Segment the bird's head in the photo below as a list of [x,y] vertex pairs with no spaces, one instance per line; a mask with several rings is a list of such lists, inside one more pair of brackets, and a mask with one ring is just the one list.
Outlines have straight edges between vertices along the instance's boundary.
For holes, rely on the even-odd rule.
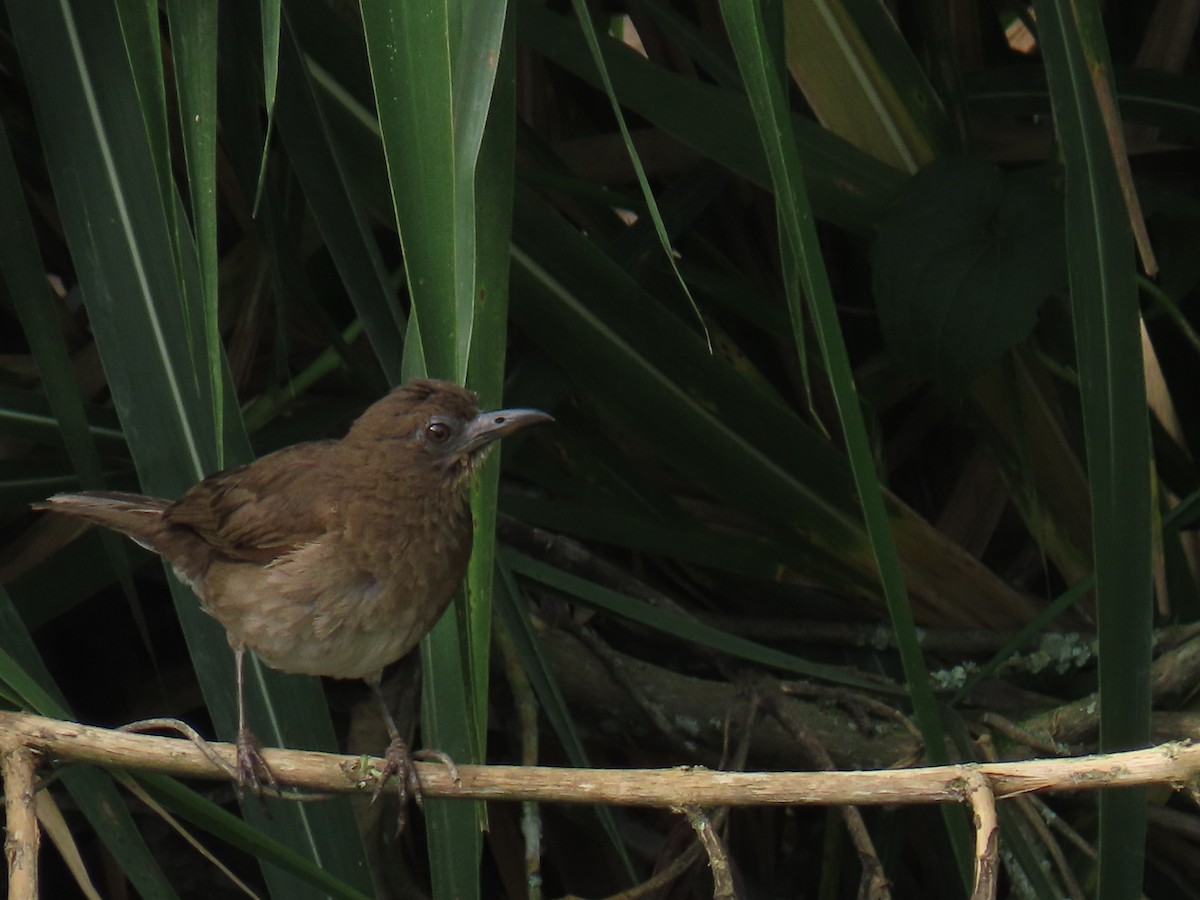
[[532,425],[553,421],[550,415],[535,409],[507,409],[479,412],[477,394],[450,382],[432,379],[414,379],[373,404],[351,426],[346,441],[402,458],[414,468],[438,470],[456,483],[465,482],[484,460],[493,444],[502,437]]

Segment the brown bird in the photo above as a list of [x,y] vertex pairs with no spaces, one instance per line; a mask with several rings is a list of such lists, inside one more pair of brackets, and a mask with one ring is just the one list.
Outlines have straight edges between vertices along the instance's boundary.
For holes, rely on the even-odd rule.
[[200,598],[203,608],[225,628],[237,665],[238,785],[260,792],[259,771],[273,781],[245,720],[243,654],[250,648],[267,666],[286,672],[366,680],[381,703],[392,744],[388,750],[388,775],[398,773],[401,796],[406,788],[408,752],[379,689],[383,668],[410,651],[440,618],[463,578],[471,550],[473,528],[467,493],[471,477],[498,438],[553,418],[530,408],[478,412],[476,394],[449,382],[417,378],[367,408],[341,440],[298,444],[204,479],[176,502],[131,493],[91,492],[55,495],[33,507],[76,516],[118,531],[165,559]]

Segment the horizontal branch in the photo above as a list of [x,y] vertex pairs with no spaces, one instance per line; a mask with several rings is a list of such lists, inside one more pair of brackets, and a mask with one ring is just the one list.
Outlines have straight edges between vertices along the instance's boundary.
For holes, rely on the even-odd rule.
[[[965,786],[982,774],[998,799],[1032,792],[1081,790],[1160,783],[1182,785],[1200,771],[1200,744],[1182,740],[1139,751],[1078,757],[886,770],[799,772],[724,772],[695,767],[608,770],[526,766],[459,766],[457,784],[446,767],[436,763],[416,764],[426,797],[584,803],[669,807],[765,805],[861,805],[962,802]],[[25,714],[0,712],[0,743],[10,747],[21,743],[52,758],[123,769],[160,772],[185,777],[224,779],[229,777],[188,740],[122,732]],[[267,748],[262,753],[280,784],[326,792],[353,793],[373,791],[382,759]],[[213,742],[210,749],[232,765],[236,759],[234,745]]]

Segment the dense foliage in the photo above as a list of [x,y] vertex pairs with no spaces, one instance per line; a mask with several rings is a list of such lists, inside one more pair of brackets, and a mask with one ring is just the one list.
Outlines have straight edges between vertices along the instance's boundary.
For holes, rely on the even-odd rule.
[[[463,599],[389,683],[419,740],[466,760],[626,767],[689,764],[766,769],[855,768],[1119,749],[1193,735],[1197,592],[1195,363],[1200,191],[1192,172],[1200,122],[1193,47],[1196,24],[1175,6],[1040,0],[1032,3],[698,0],[456,2],[9,0],[0,19],[0,487],[6,540],[0,565],[0,694],[10,706],[105,725],[170,714],[227,739],[233,730],[232,667],[223,634],[149,555],[116,538],[28,512],[28,503],[82,484],[176,496],[205,474],[289,443],[334,435],[385,389],[420,371],[469,383],[486,402],[550,409],[557,425],[511,440],[474,495],[480,537]],[[679,865],[663,897],[711,895],[712,881],[686,822],[672,812],[431,802],[396,842],[386,804],[247,802],[239,809],[229,788],[137,776],[138,784],[238,875],[270,896],[611,894]],[[1196,807],[1164,792],[1128,791],[1003,805],[1004,888],[1016,896],[1197,896]],[[157,811],[102,770],[55,767],[50,791],[101,893],[168,897],[232,891],[224,873],[180,839]],[[871,856],[834,810],[749,808],[715,816],[745,896],[856,896]],[[253,714],[266,744],[378,753],[383,735],[358,687],[255,671]],[[865,808],[865,831],[897,896],[958,896],[971,863],[967,818],[920,807]],[[72,875],[44,850],[47,895],[75,891]]]

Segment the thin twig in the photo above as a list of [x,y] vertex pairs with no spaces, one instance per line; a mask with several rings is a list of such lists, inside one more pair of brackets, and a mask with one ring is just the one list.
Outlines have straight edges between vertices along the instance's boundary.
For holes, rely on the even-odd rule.
[[[747,708],[745,718],[739,731],[740,739],[730,755],[730,735],[736,716],[736,709],[731,709],[725,718],[721,771],[739,771],[744,768],[749,752],[759,707],[759,697],[753,690],[745,700]],[[648,880],[608,900],[636,900],[644,896],[652,896],[684,875],[700,858],[705,849],[700,843],[689,843],[685,849]],[[729,811],[726,806],[717,810],[710,818],[711,827],[716,831],[721,831],[727,819]]]
[[1066,749],[1049,738],[1039,736],[1026,729],[997,713],[991,712],[986,712],[980,718],[981,723],[998,731],[1018,743],[1051,756],[1063,756],[1067,753]]
[[[1048,827],[1048,822],[1059,817],[1041,798],[1031,795],[1013,798],[1020,812],[1050,856],[1061,880],[1063,892],[1069,900],[1084,900],[1084,894],[1057,840]],[[995,762],[994,748],[989,735],[985,740],[979,741],[977,745],[986,760]]]
[[923,738],[921,732],[906,715],[888,704],[867,695],[844,688],[836,688],[804,682],[786,681],[779,684],[780,689],[784,694],[801,697],[812,697],[829,700],[850,708],[858,708],[873,713],[880,718],[896,722],[920,742]]
[[999,871],[999,827],[994,793],[987,778],[977,770],[965,774],[963,784],[963,795],[972,807],[976,840],[975,845],[975,867],[972,900],[996,900]]
[[672,860],[667,866],[656,872],[648,879],[635,886],[604,898],[604,900],[641,900],[641,898],[658,896],[661,891],[669,886],[691,868],[700,858],[704,851],[697,842],[689,842],[687,849]]
[[631,675],[623,664],[620,655],[615,652],[587,625],[578,625],[570,629],[572,633],[583,642],[602,663],[616,682],[620,685],[660,732],[690,756],[694,756],[697,751],[696,742],[677,727],[654,699],[647,695],[643,685]]
[[[890,883],[861,814],[854,806],[841,806],[839,810],[859,857],[862,868],[860,896],[883,900],[891,896]],[[821,743],[805,728],[800,720],[788,712],[779,701],[780,694],[776,692],[766,694],[764,701],[769,711],[793,737],[803,750],[823,770],[834,770],[835,766],[830,755]]]
[[[1048,822],[1062,819],[1039,798],[1031,796],[1015,798],[1018,807],[1036,833],[1052,860],[1058,873],[1068,900],[1084,900],[1085,895],[1057,840],[1051,832]],[[1091,858],[1095,859],[1095,851],[1089,847]]]
[[[525,765],[535,765],[539,757],[538,707],[532,685],[522,665],[512,637],[500,620],[492,633],[514,699],[521,745],[521,762]],[[543,826],[538,804],[532,800],[521,803],[521,832],[524,842],[525,888],[528,900],[542,900],[541,856]]]
[[737,896],[733,881],[732,872],[727,853],[712,823],[702,810],[694,807],[678,810],[685,816],[708,857],[714,886],[714,900],[736,900]]
[[210,851],[173,815],[157,801],[132,777],[125,775],[119,778],[120,783],[152,811],[156,814],[187,843],[230,881],[237,890],[254,900],[261,900],[260,896],[241,879],[219,858]]
[[32,748],[15,741],[5,740],[0,747],[0,775],[3,779],[7,835],[4,844],[8,876],[9,900],[38,900],[38,858],[40,835],[34,798],[37,761],[37,754]]

